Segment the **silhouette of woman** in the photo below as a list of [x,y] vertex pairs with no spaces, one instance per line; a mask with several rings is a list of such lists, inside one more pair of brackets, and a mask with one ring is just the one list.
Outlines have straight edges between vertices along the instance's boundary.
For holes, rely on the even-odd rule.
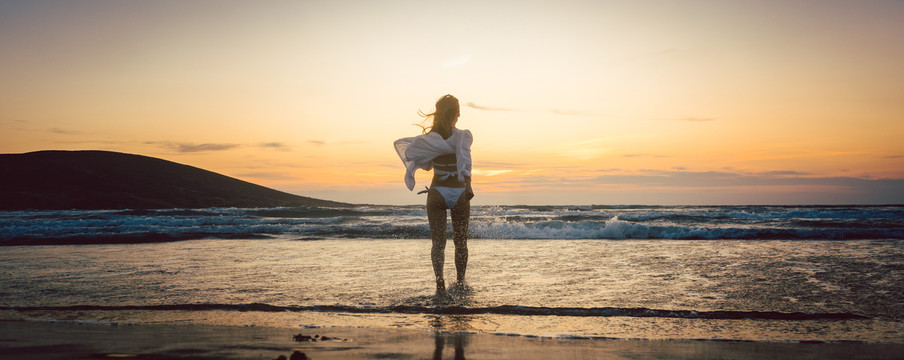
[[470,130],[458,130],[455,126],[460,115],[460,108],[458,99],[451,95],[445,95],[436,102],[434,112],[429,114],[419,113],[424,119],[425,123],[432,118],[432,126],[421,126],[424,134],[414,137],[403,138],[395,141],[394,146],[406,169],[405,182],[409,190],[413,190],[415,185],[414,172],[419,169],[435,171],[431,186],[420,193],[427,193],[426,209],[432,240],[431,256],[436,280],[436,299],[441,302],[449,300],[443,276],[444,254],[446,239],[447,209],[450,209],[455,250],[455,263],[457,275],[457,285],[464,287],[468,255],[467,244],[468,226],[470,214],[470,201],[474,194],[471,187],[471,158],[470,149],[473,139]]

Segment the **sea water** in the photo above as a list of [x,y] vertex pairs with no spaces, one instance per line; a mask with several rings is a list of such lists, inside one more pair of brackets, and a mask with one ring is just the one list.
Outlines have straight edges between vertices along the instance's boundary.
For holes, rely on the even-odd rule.
[[[429,234],[423,207],[314,208],[67,211],[0,212],[0,255],[0,319],[64,320],[115,323],[192,323],[249,326],[367,326],[578,338],[709,339],[768,341],[852,341],[904,343],[904,206],[768,207],[682,207],[474,206],[471,224],[467,291],[457,293],[450,304],[434,304]],[[448,284],[454,280],[453,245],[449,242],[445,272]]]

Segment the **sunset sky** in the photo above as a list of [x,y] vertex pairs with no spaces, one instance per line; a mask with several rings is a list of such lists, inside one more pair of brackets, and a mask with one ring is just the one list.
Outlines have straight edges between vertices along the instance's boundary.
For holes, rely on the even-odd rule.
[[[395,139],[419,134],[417,110],[431,111],[436,98],[450,92],[463,103],[458,127],[473,131],[475,204],[785,204],[904,203],[904,0],[820,1],[146,1],[0,1],[0,153],[94,149],[140,154],[187,164],[296,194],[353,203],[418,204],[426,199],[404,188],[404,169],[391,144]],[[419,172],[418,188],[429,184],[429,173]]]

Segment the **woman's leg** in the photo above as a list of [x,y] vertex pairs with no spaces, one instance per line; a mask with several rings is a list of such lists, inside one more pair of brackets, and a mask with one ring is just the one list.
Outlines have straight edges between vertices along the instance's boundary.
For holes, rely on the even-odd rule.
[[444,255],[444,251],[446,243],[446,223],[447,219],[445,202],[441,194],[434,190],[428,192],[426,208],[432,241],[431,257],[436,280],[437,295],[445,295],[445,286],[443,277]]
[[457,282],[464,285],[468,258],[467,240],[470,214],[470,202],[462,195],[455,207],[451,210],[451,214],[453,231],[453,240],[455,247],[455,262],[457,274]]

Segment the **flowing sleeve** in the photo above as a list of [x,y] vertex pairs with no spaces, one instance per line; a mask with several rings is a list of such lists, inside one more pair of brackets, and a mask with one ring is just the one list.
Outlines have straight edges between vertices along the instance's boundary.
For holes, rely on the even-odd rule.
[[394,147],[397,153],[406,169],[406,173],[404,179],[406,186],[409,190],[414,190],[415,182],[414,174],[418,167],[416,160],[407,158],[407,151],[412,144],[416,141],[417,137],[409,137],[396,140],[394,143]]
[[467,179],[471,178],[472,163],[471,156],[471,147],[473,140],[473,136],[469,130],[462,130],[458,140],[458,144],[456,144],[456,151],[458,176],[458,180],[463,183],[465,183]]
[[395,149],[406,169],[405,179],[405,183],[409,190],[413,190],[415,183],[414,173],[419,169],[428,171],[432,170],[433,166],[431,160],[439,155],[455,153],[454,149],[436,133],[429,133],[422,135],[396,140],[394,144]]
[[[466,131],[467,140],[464,144],[461,136],[457,139],[450,139],[454,144],[448,142],[439,135],[435,133],[430,133],[413,137],[399,139],[394,142],[394,147],[398,155],[406,168],[405,183],[409,190],[413,190],[415,183],[414,173],[419,169],[428,171],[432,170],[433,166],[431,160],[437,156],[447,154],[460,154],[459,149],[463,144],[466,149],[466,161],[458,160],[456,165],[463,170],[462,164],[466,164],[466,174],[470,178],[470,149],[471,137],[470,132]],[[459,179],[463,178],[460,172]]]

